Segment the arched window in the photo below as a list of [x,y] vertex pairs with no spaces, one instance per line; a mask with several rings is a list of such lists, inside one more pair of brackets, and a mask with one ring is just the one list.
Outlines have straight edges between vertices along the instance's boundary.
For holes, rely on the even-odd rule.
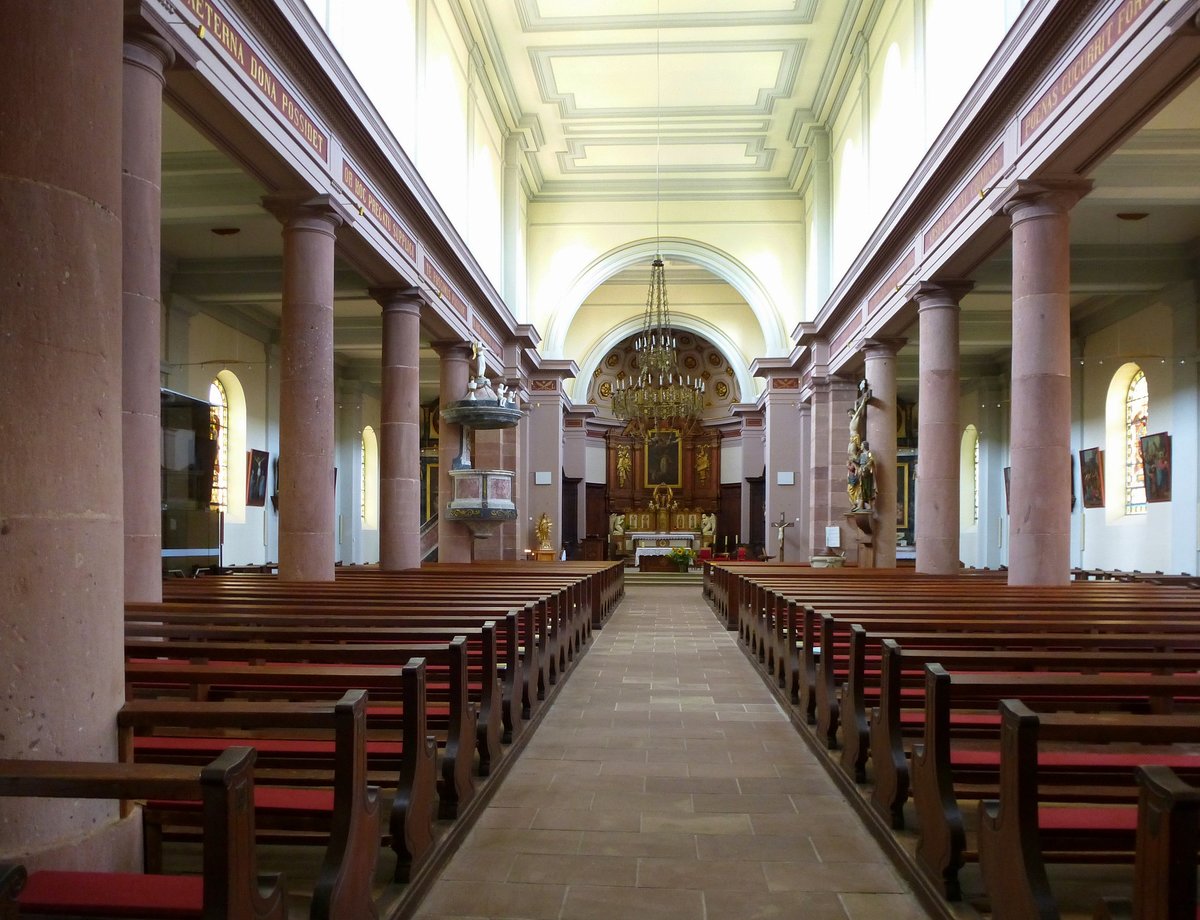
[[1141,440],[1147,433],[1148,409],[1148,389],[1144,373],[1139,368],[1132,378],[1126,391],[1124,421],[1125,445],[1124,455],[1125,463],[1125,514],[1143,514],[1146,508]]
[[379,452],[377,436],[370,426],[365,426],[362,433],[361,456],[361,524],[364,529],[378,529],[379,523]]
[[229,402],[225,387],[219,379],[214,379],[210,385],[208,399],[210,406],[210,430],[216,446],[210,503],[225,512],[228,506],[229,460]]
[[963,433],[960,442],[959,475],[959,502],[960,526],[964,531],[977,527],[979,516],[979,494],[980,478],[979,459],[980,455],[978,429],[973,425],[967,425]]

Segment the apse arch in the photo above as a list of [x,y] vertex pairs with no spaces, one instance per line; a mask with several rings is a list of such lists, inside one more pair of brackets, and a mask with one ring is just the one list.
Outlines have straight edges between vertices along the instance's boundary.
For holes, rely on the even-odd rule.
[[[735,358],[739,360],[730,360],[743,402],[751,402],[757,393],[754,379],[749,374],[747,361],[735,342],[718,327],[700,318],[672,313],[672,326],[678,331],[688,331],[701,336],[722,353],[727,360]],[[581,372],[572,382],[570,389],[570,398],[577,406],[586,404],[589,385],[595,371],[608,353],[623,340],[642,329],[642,316],[633,316],[622,322],[605,333],[578,362]]]
[[[729,254],[706,244],[687,239],[666,237],[636,241],[609,251],[598,257],[581,272],[564,295],[560,306],[553,311],[543,349],[545,357],[562,357],[570,327],[578,311],[593,291],[615,274],[637,264],[648,263],[657,255],[667,258],[675,258],[701,266],[733,287],[744,299],[758,321],[764,339],[767,355],[787,354],[791,348],[782,320],[771,298],[750,270]],[[736,347],[731,353],[739,353]]]

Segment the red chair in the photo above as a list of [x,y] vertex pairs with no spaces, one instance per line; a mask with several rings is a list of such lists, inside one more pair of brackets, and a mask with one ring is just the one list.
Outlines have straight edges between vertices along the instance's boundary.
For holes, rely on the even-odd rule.
[[736,560],[739,561],[745,561],[747,558],[747,548],[743,546],[739,546],[737,549]]
[[702,547],[698,552],[697,558],[699,561],[711,560],[713,555],[710,547]]

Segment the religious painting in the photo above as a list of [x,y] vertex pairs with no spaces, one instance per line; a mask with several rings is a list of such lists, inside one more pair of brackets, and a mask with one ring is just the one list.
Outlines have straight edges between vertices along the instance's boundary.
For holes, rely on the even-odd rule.
[[653,429],[647,436],[645,446],[646,453],[645,480],[645,487],[663,486],[678,488],[682,487],[681,476],[681,443],[678,429]]
[[906,461],[900,461],[897,465],[896,483],[897,487],[896,498],[896,525],[898,530],[905,530],[909,528],[910,506],[910,496],[909,481],[910,464]]
[[1100,448],[1080,449],[1080,465],[1083,508],[1101,508],[1105,507],[1104,488],[1104,463],[1103,452]]
[[251,507],[263,507],[266,502],[269,452],[251,449],[248,453],[248,466],[246,506]]
[[1171,476],[1171,454],[1170,435],[1164,432],[1144,436],[1140,439],[1143,461],[1143,471],[1146,499],[1147,503],[1156,502],[1170,502],[1172,487]]
[[439,486],[439,464],[436,458],[421,458],[421,472],[423,483],[423,501],[421,511],[421,524],[426,523],[438,510]]

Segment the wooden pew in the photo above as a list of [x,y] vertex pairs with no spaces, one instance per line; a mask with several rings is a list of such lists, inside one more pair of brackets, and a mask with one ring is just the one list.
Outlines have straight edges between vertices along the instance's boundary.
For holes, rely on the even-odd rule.
[[[912,762],[912,790],[918,825],[916,864],[921,871],[940,884],[946,896],[953,900],[961,896],[958,874],[971,850],[959,800],[963,792],[972,799],[991,793],[1000,781],[1003,741],[1002,728],[997,745],[959,753],[953,745],[952,710],[960,709],[978,713],[994,713],[1005,697],[1020,696],[1047,708],[1091,706],[1119,720],[1133,710],[1167,712],[1175,699],[1200,696],[1200,675],[1193,669],[1178,673],[1138,673],[1136,668],[1122,669],[1121,673],[952,673],[934,663],[926,665],[925,728],[924,744],[914,751]],[[1132,769],[1127,758],[1098,758],[1093,773],[1098,774],[1101,759],[1113,774],[1132,782]],[[1068,761],[1044,775],[1046,783],[1061,779],[1073,765]],[[994,718],[973,725],[975,734],[995,735]],[[1146,755],[1143,762],[1180,763]]]
[[129,917],[136,908],[141,916],[166,916],[166,904],[179,911],[170,916],[215,920],[287,920],[285,888],[280,876],[259,877],[256,869],[254,831],[254,750],[238,746],[224,752],[210,764],[200,767],[20,760],[0,760],[0,795],[28,797],[199,800],[204,801],[204,871],[202,877],[145,875],[130,873],[94,873],[48,870],[31,873],[13,903],[11,896],[21,873],[5,867],[0,876],[9,880],[0,903],[0,916],[35,916],[45,914],[76,914],[86,909],[88,916]]
[[[251,746],[257,756],[255,803],[257,832],[289,830],[285,843],[325,843],[325,852],[311,896],[311,917],[323,920],[370,920],[379,914],[370,892],[380,846],[380,807],[377,790],[367,784],[367,692],[355,689],[334,703],[128,701],[117,714],[121,761],[129,763],[179,763],[207,759],[220,747]],[[147,872],[161,873],[163,827],[179,825],[203,830],[201,803],[148,800],[142,810]],[[287,763],[294,758],[327,763],[326,770],[297,770]],[[272,770],[268,765],[273,755],[285,765]],[[286,753],[271,753],[285,747]]]
[[1139,790],[1133,896],[1129,899],[1104,898],[1097,903],[1093,920],[1194,920],[1198,913],[1196,852],[1200,846],[1200,789],[1182,780],[1170,768],[1154,766],[1137,768]]
[[[476,791],[473,775],[477,714],[468,699],[466,638],[459,636],[444,644],[396,643],[272,643],[192,640],[158,641],[151,639],[127,639],[125,645],[127,660],[153,660],[243,662],[253,665],[258,662],[348,666],[377,665],[398,667],[410,658],[425,661],[426,726],[429,726],[428,707],[430,672],[437,668],[445,693],[438,696],[448,705],[444,722],[439,720],[440,771],[437,784],[440,817],[453,818],[473,797]],[[383,701],[377,701],[372,710],[380,710]]]
[[[1117,743],[1155,745],[1194,742],[1200,735],[1200,716],[1087,715],[1062,713],[1038,714],[1018,700],[1005,700],[1001,705],[1002,732],[999,798],[979,804],[979,859],[995,920],[1050,920],[1060,915],[1044,866],[1049,859],[1072,862],[1096,857],[1108,862],[1133,859],[1137,815],[1131,806],[1113,806],[1077,781],[1071,788],[1070,806],[1053,807],[1058,799],[1039,784],[1044,772],[1039,766],[1039,752],[1045,742],[1070,742],[1073,746]],[[1087,769],[1087,751],[1078,751],[1075,758],[1081,770]],[[1191,855],[1194,871],[1195,851]]]
[[488,608],[468,614],[447,615],[437,608],[356,608],[351,613],[338,608],[334,620],[328,605],[315,605],[255,603],[217,603],[204,601],[157,604],[143,603],[126,604],[126,634],[143,637],[154,634],[160,626],[170,629],[194,625],[227,625],[231,627],[301,629],[316,640],[391,641],[407,636],[419,636],[424,629],[436,630],[429,635],[465,634],[469,639],[476,628],[485,635],[494,624],[500,625],[494,632],[496,668],[500,676],[499,700],[487,700],[490,644],[485,638],[479,679],[482,689],[480,704],[480,730],[488,734],[481,742],[481,775],[487,775],[499,750],[493,741],[497,705],[504,743],[511,743],[536,701],[536,676],[531,684],[527,679],[527,664],[537,669],[536,648],[530,647],[526,656],[522,637],[534,636],[534,611],[531,605],[522,609]]
[[[261,617],[254,620],[231,620],[217,612],[201,620],[185,623],[126,619],[126,640],[139,642],[162,641],[177,643],[181,641],[321,645],[332,649],[347,644],[354,646],[370,643],[385,645],[452,643],[460,636],[466,640],[467,700],[476,713],[475,751],[478,755],[479,776],[489,775],[493,760],[501,757],[502,715],[502,692],[498,683],[497,638],[495,622],[487,619],[480,627],[464,628],[462,621],[452,620],[443,626],[367,626],[329,625],[326,617],[285,615]],[[440,674],[432,665],[427,671],[427,693],[430,701],[451,705],[457,690],[450,681],[439,682]],[[439,727],[431,704],[430,724]]]
[[203,700],[210,694],[255,691],[276,696],[297,689],[327,698],[353,688],[365,688],[374,700],[399,699],[403,706],[402,726],[398,736],[376,745],[368,738],[368,765],[372,777],[393,796],[387,826],[396,860],[394,881],[407,883],[413,870],[425,860],[432,846],[435,804],[436,746],[426,730],[425,661],[413,658],[401,668],[378,666],[350,667],[300,664],[222,665],[136,660],[126,662],[127,699],[139,699],[160,689],[181,689],[190,699]]

